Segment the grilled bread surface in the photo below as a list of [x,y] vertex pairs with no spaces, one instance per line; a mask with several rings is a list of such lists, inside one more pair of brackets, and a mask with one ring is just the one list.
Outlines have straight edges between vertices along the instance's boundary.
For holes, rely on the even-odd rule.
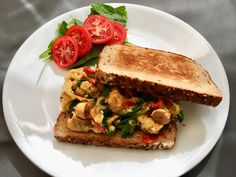
[[167,149],[173,147],[176,141],[176,134],[177,130],[176,123],[172,121],[170,128],[165,130],[162,130],[161,136],[155,141],[150,143],[145,143],[141,140],[141,136],[145,134],[140,131],[135,132],[131,137],[123,138],[121,138],[120,135],[116,134],[112,135],[109,136],[104,134],[91,132],[84,133],[82,132],[71,131],[71,130],[67,128],[66,123],[67,125],[67,119],[70,118],[67,114],[63,113],[61,113],[58,118],[54,128],[54,135],[56,139],[60,141],[65,142],[84,144],[88,144],[100,146],[101,145],[109,146],[114,147],[125,147],[129,148],[146,149]]
[[163,51],[135,46],[119,45],[113,45],[111,46],[105,46],[99,57],[98,68],[96,75],[96,80],[102,83],[107,84],[118,85],[126,88],[137,89],[153,96],[158,96],[168,97],[175,100],[185,100],[208,105],[216,106],[221,102],[222,98],[221,92],[211,78],[208,72],[199,64],[195,61],[182,55]]

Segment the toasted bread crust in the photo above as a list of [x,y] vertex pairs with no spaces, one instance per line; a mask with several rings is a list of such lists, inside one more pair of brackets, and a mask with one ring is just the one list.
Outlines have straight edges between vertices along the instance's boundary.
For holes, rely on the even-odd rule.
[[60,141],[65,142],[84,144],[88,144],[100,146],[121,147],[131,148],[144,149],[167,149],[173,147],[176,141],[176,135],[177,129],[175,121],[171,123],[171,128],[163,131],[165,131],[165,136],[160,136],[155,142],[151,143],[144,143],[140,137],[145,134],[139,131],[134,133],[132,137],[125,138],[121,138],[118,134],[108,136],[104,134],[99,134],[92,132],[85,133],[81,132],[77,132],[69,130],[66,126],[66,120],[70,117],[64,113],[61,113],[58,118],[54,128],[54,135],[56,139]]
[[138,88],[138,90],[152,96],[169,98],[175,100],[185,100],[202,104],[216,106],[221,102],[222,98],[221,92],[211,78],[209,74],[202,66],[191,59],[182,55],[163,51],[133,46],[117,45],[112,46],[106,46],[103,50],[99,57],[98,68],[96,75],[96,80],[104,84],[108,84],[120,86],[124,88],[134,89]]
[[[136,88],[147,95],[158,97],[168,98],[174,100],[179,101],[183,100],[193,102],[207,105],[212,106],[216,106],[221,102],[222,98],[221,96],[217,96],[206,94],[196,92],[191,90],[180,88],[173,87],[164,85],[164,84],[159,83],[155,83],[147,81],[143,81],[136,78],[132,78],[112,73],[107,73],[100,70],[98,70],[96,74],[96,80],[101,83],[106,84],[115,85],[122,88],[127,88],[136,90]],[[106,79],[108,78],[113,78],[111,79]]]

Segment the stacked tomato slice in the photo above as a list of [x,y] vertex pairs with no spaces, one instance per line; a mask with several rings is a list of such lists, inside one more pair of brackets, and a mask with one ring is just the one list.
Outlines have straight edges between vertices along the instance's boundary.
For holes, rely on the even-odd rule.
[[66,68],[72,65],[81,57],[85,56],[89,53],[91,49],[93,44],[95,45],[100,44],[106,44],[110,45],[115,44],[120,44],[124,43],[127,35],[126,30],[120,23],[111,21],[107,18],[103,16],[99,15],[91,15],[84,21],[83,26],[78,25],[74,25],[70,27],[64,35],[56,39],[53,44],[51,50],[52,57],[56,64],[63,68]]

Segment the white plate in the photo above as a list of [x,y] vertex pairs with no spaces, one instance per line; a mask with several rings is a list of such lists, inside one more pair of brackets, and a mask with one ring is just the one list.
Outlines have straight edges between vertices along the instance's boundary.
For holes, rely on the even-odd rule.
[[[191,27],[182,21],[168,14],[158,10],[138,5],[125,4],[128,11],[128,37],[131,42],[142,46],[171,51],[186,55],[195,59],[207,69],[216,83],[222,91],[223,95],[223,100],[220,105],[215,108],[189,103],[183,103],[185,114],[185,121],[186,127],[179,126],[176,146],[172,149],[164,151],[150,151],[78,145],[57,142],[53,136],[53,127],[60,110],[59,98],[61,88],[64,82],[63,78],[66,72],[56,67],[53,63],[47,64],[38,59],[38,55],[45,49],[50,41],[54,36],[57,24],[63,20],[68,20],[72,17],[77,17],[83,21],[89,13],[89,7],[77,9],[64,14],[52,20],[40,28],[29,37],[20,48],[14,57],[7,72],[4,85],[3,94],[3,105],[6,121],[10,132],[16,143],[25,155],[37,166],[51,175],[56,176],[91,176],[95,177],[116,176],[172,176],[178,176],[185,173],[196,165],[206,156],[216,143],[222,132],[227,119],[229,107],[229,90],[227,78],[223,67],[218,57],[213,49],[205,39],[196,31]],[[122,4],[112,4],[116,6]]]

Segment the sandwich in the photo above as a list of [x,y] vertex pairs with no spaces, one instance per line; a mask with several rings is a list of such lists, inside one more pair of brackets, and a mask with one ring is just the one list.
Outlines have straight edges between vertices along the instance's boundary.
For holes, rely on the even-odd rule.
[[216,106],[222,101],[222,95],[220,90],[212,80],[208,72],[199,64],[195,61],[185,56],[174,53],[134,46],[122,45],[113,45],[109,46],[105,46],[100,54],[97,67],[92,68],[86,67],[70,70],[65,78],[65,82],[62,89],[60,101],[62,109],[54,128],[54,134],[56,139],[63,142],[109,146],[145,149],[166,149],[171,148],[176,144],[177,124],[182,122],[184,118],[184,111],[179,103],[183,100],[211,106]]

